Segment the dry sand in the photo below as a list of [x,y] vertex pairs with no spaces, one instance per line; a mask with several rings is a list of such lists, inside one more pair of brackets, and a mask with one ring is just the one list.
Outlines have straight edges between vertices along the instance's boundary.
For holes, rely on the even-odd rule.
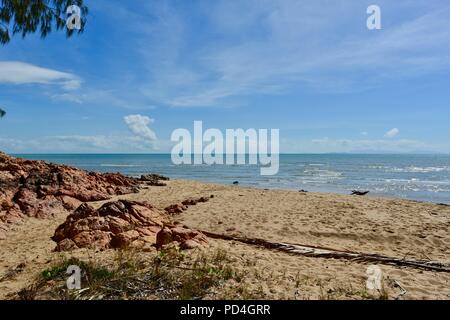
[[[450,263],[450,207],[446,206],[402,200],[287,191],[254,189],[177,180],[170,181],[167,187],[149,187],[138,194],[116,197],[148,202],[160,208],[193,197],[215,195],[210,201],[190,208],[175,219],[190,227],[217,233],[316,246],[325,246],[339,249],[381,254],[400,258],[434,260]],[[357,299],[367,297],[368,293],[365,287],[367,264],[343,260],[303,257],[242,244],[231,241],[211,240],[210,250],[219,247],[226,249],[234,258],[236,267],[246,271],[249,289],[258,292],[261,297],[271,299]],[[65,214],[51,220],[28,219],[9,232],[6,240],[0,240],[0,298],[14,298],[14,294],[27,285],[43,270],[63,254],[52,252],[55,245],[50,238],[57,226],[65,220]],[[399,285],[407,291],[401,299],[450,299],[450,274],[381,265],[384,276],[383,284],[390,299],[401,296]],[[66,255],[108,260],[112,252],[97,252],[93,250],[81,250]],[[17,275],[12,274],[14,269],[18,270]],[[4,275],[10,275],[2,280]]]

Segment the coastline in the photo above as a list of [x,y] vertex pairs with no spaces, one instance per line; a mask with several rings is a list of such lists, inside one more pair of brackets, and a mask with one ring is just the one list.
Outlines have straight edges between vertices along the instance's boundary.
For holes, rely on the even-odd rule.
[[[385,255],[402,258],[433,260],[445,263],[450,263],[450,236],[447,231],[450,224],[450,207],[407,200],[349,196],[345,195],[316,193],[305,193],[283,190],[268,190],[173,179],[164,187],[145,186],[139,193],[117,196],[111,198],[148,202],[160,209],[189,197],[214,196],[211,200],[193,207],[175,217],[178,221],[191,228],[229,235],[259,238],[272,241],[304,244]],[[231,241],[209,239],[210,245],[203,251],[209,251],[219,248],[226,250],[233,260],[232,265],[245,272],[247,289],[266,299],[349,299],[368,298],[365,289],[367,263],[354,261],[297,256]],[[1,241],[0,257],[3,262],[0,267],[0,276],[21,264],[26,265],[20,276],[0,283],[2,298],[9,297],[30,283],[50,264],[61,257],[60,253],[53,252],[55,244],[50,238],[58,225],[64,221],[66,215],[62,214],[53,218],[44,220],[28,218],[9,231],[6,239]],[[450,289],[450,274],[388,265],[380,265],[384,275],[384,284],[390,299],[400,295],[400,290],[394,283],[400,283],[407,291],[403,299],[449,299]],[[114,254],[114,250],[79,249],[62,255],[106,261]],[[97,208],[107,201],[91,203]],[[209,297],[213,299],[220,297],[218,293]],[[142,254],[155,255],[151,252]]]

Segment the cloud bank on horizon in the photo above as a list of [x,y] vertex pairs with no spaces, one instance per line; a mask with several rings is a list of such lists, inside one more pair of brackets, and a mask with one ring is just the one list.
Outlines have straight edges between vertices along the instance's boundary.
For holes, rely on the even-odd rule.
[[305,1],[285,0],[195,1],[187,3],[172,1],[151,2],[98,0],[90,4],[90,17],[87,29],[83,35],[68,40],[56,33],[44,41],[38,38],[15,39],[7,46],[0,48],[0,103],[9,113],[0,123],[0,148],[10,152],[152,152],[156,142],[161,146],[159,152],[170,152],[169,134],[176,128],[190,128],[194,120],[201,120],[211,128],[280,128],[282,152],[450,152],[450,130],[445,120],[450,118],[448,85],[450,72],[450,6],[438,0],[398,1],[377,1],[382,13],[382,29],[369,31],[366,26],[366,9],[374,1]]

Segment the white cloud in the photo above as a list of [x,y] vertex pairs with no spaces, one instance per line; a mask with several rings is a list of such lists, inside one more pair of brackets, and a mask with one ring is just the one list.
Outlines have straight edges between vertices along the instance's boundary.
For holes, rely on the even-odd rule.
[[397,136],[400,132],[401,131],[397,128],[394,128],[390,130],[383,136],[386,138],[393,138]]
[[366,131],[359,133],[363,136],[368,136],[368,132],[364,132]]
[[177,107],[186,107],[228,105],[232,98],[256,94],[277,94],[291,91],[297,86],[306,86],[325,91],[357,91],[384,84],[386,80],[416,76],[450,68],[450,45],[444,40],[450,38],[450,10],[421,10],[415,17],[400,17],[384,28],[382,32],[369,32],[365,27],[365,7],[359,3],[340,0],[333,6],[324,5],[323,1],[318,1],[313,4],[294,0],[276,1],[250,0],[238,5],[223,1],[217,1],[208,8],[209,29],[220,36],[204,45],[200,43],[194,48],[187,47],[185,40],[193,30],[181,11],[167,10],[149,24],[147,30],[157,30],[155,38],[160,42],[159,51],[150,50],[143,44],[140,48],[144,59],[143,63],[152,75],[143,87],[143,92],[153,100]]
[[66,102],[80,104],[94,104],[102,106],[115,107],[132,110],[151,110],[157,107],[153,105],[149,105],[146,101],[140,101],[136,94],[129,94],[123,95],[122,92],[116,92],[119,90],[109,90],[88,88],[82,91],[58,93],[56,94],[48,93],[48,95],[54,102]]
[[51,99],[55,101],[65,101],[74,103],[81,104],[83,103],[83,99],[80,96],[68,93],[64,93],[60,94],[55,94],[51,96]]
[[157,140],[156,134],[150,129],[149,124],[153,123],[155,120],[143,115],[135,114],[137,115],[129,115],[123,118],[131,132],[138,137],[148,142],[153,142]]
[[81,85],[81,79],[76,75],[51,69],[41,67],[26,63],[15,61],[0,61],[0,83],[20,85],[21,84],[47,84],[58,85],[67,90],[71,90],[78,89]]

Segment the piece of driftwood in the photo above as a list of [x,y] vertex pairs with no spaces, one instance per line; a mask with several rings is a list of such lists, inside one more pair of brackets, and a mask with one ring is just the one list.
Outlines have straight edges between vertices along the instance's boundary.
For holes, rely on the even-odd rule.
[[309,257],[340,259],[349,260],[359,262],[369,262],[413,268],[433,271],[450,273],[450,265],[435,261],[419,260],[414,260],[399,258],[367,253],[348,251],[316,246],[267,241],[262,239],[239,237],[214,233],[206,231],[200,231],[209,238],[231,241],[235,241],[247,244],[259,246],[269,249],[276,250]]
[[361,191],[353,190],[352,193],[352,195],[363,196],[367,195],[370,191]]

